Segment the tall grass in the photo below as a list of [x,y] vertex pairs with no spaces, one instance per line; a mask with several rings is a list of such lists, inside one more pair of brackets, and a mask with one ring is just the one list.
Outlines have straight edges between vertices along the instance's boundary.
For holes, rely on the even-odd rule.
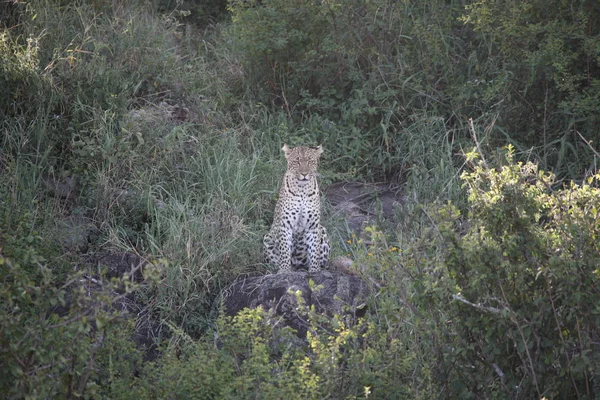
[[[171,180],[147,185],[152,196],[151,221],[147,226],[146,235],[148,250],[168,260],[169,266],[165,274],[164,285],[157,294],[157,305],[162,317],[168,320],[174,319],[185,328],[187,332],[194,333],[205,327],[212,302],[221,288],[237,276],[265,271],[260,265],[261,235],[265,229],[264,212],[270,208],[270,196],[265,183],[274,183],[260,175],[270,172],[259,158],[244,156],[239,149],[234,136],[196,138],[195,154],[190,156],[184,174]],[[140,176],[135,180],[142,183],[146,177]]]

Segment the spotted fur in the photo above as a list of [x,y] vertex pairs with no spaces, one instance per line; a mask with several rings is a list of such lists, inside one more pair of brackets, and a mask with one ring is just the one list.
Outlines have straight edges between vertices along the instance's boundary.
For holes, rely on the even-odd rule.
[[287,160],[288,166],[282,182],[278,201],[276,206],[274,220],[270,230],[264,237],[265,261],[270,264],[278,266],[279,272],[288,272],[294,270],[307,268],[311,272],[320,270],[327,262],[329,254],[329,243],[326,230],[320,223],[320,196],[317,178],[317,172],[318,160],[323,151],[321,146],[315,147],[300,146],[295,148],[290,148],[285,144],[282,149]]

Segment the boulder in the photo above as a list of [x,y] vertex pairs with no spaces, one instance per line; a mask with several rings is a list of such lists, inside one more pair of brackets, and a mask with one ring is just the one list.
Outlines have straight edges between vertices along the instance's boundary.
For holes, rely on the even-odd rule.
[[115,277],[119,278],[126,274],[132,275],[135,282],[142,282],[144,278],[142,272],[143,268],[148,264],[147,260],[134,253],[123,251],[101,251],[88,256],[89,263],[99,269],[106,268],[106,276],[109,278]]
[[57,219],[52,234],[54,238],[64,251],[82,253],[86,252],[88,249],[91,236],[96,230],[96,228],[92,220],[80,215],[72,214],[72,215]]
[[309,309],[312,305],[317,312],[332,316],[336,314],[343,315],[353,318],[361,318],[366,312],[366,300],[368,292],[367,284],[359,277],[338,272],[322,271],[310,273],[301,271],[297,272],[282,273],[242,279],[235,282],[226,290],[223,296],[225,312],[232,317],[244,308],[254,308],[261,306],[266,310],[272,310],[278,315],[282,317],[285,324],[296,330],[299,337],[305,338],[308,327],[307,319],[302,307],[298,305],[297,293],[300,292],[305,306]]

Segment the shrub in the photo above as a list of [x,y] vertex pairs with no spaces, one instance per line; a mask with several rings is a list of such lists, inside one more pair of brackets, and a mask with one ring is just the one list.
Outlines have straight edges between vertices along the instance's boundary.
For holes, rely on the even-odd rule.
[[592,163],[593,152],[574,132],[578,132],[589,141],[597,142],[599,138],[596,127],[598,122],[600,71],[600,61],[597,56],[600,14],[598,8],[586,1],[548,1],[530,0],[511,4],[500,1],[479,1],[467,6],[463,20],[473,26],[479,39],[488,46],[501,63],[502,74],[507,76],[505,82],[507,101],[498,109],[505,129],[513,133],[510,138],[524,147],[538,146],[547,169],[551,167],[558,173],[567,173],[574,180]]
[[449,397],[567,397],[592,398],[596,390],[593,383],[597,376],[599,362],[594,342],[599,333],[597,320],[600,316],[598,284],[599,247],[597,238],[599,233],[597,206],[600,197],[597,176],[580,185],[574,183],[557,190],[554,175],[538,170],[536,164],[515,162],[510,148],[497,169],[492,169],[482,160],[474,161],[473,171],[462,176],[469,198],[469,227],[463,235],[456,231],[459,213],[453,206],[444,207],[435,213],[439,225],[428,236],[434,245],[422,248],[434,256],[424,264],[413,257],[410,262],[421,280],[418,292],[419,302],[434,311],[432,322],[441,332],[443,343],[438,348],[440,373],[450,391]]
[[156,363],[147,365],[142,374],[128,386],[123,384],[128,379],[114,381],[112,396],[122,398],[170,398],[193,397],[214,398],[317,399],[326,397],[343,398],[359,398],[371,395],[375,398],[393,398],[415,394],[414,398],[429,398],[430,393],[418,377],[414,377],[410,368],[410,355],[406,355],[405,343],[400,336],[392,340],[383,329],[371,324],[346,325],[340,316],[326,317],[301,307],[311,324],[311,332],[306,343],[297,339],[289,329],[279,327],[278,317],[261,309],[245,310],[234,317],[219,317],[213,333],[195,342],[176,328],[171,343]]
[[[0,366],[3,372],[0,382],[0,389],[7,398],[37,398],[93,396],[98,394],[102,383],[98,378],[100,372],[96,362],[99,353],[103,351],[104,341],[112,326],[118,324],[123,313],[115,308],[124,295],[114,295],[123,282],[95,284],[83,274],[71,275],[67,281],[57,279],[45,261],[34,249],[39,239],[34,237],[26,241],[28,249],[24,252],[14,248],[8,249],[11,253],[23,255],[15,259],[9,259],[0,252],[0,323],[2,327],[0,335]],[[7,245],[6,238],[2,237],[0,243]]]

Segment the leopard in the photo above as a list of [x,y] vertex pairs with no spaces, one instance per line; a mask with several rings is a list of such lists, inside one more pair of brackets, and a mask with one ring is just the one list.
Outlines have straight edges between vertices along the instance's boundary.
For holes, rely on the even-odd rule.
[[325,267],[328,261],[330,248],[327,232],[321,221],[320,195],[317,174],[318,161],[323,151],[322,146],[299,146],[292,149],[285,143],[282,149],[288,165],[281,184],[278,200],[276,204],[273,222],[269,231],[264,237],[264,262],[278,267],[278,273],[283,273],[302,270],[313,272],[319,271]]

